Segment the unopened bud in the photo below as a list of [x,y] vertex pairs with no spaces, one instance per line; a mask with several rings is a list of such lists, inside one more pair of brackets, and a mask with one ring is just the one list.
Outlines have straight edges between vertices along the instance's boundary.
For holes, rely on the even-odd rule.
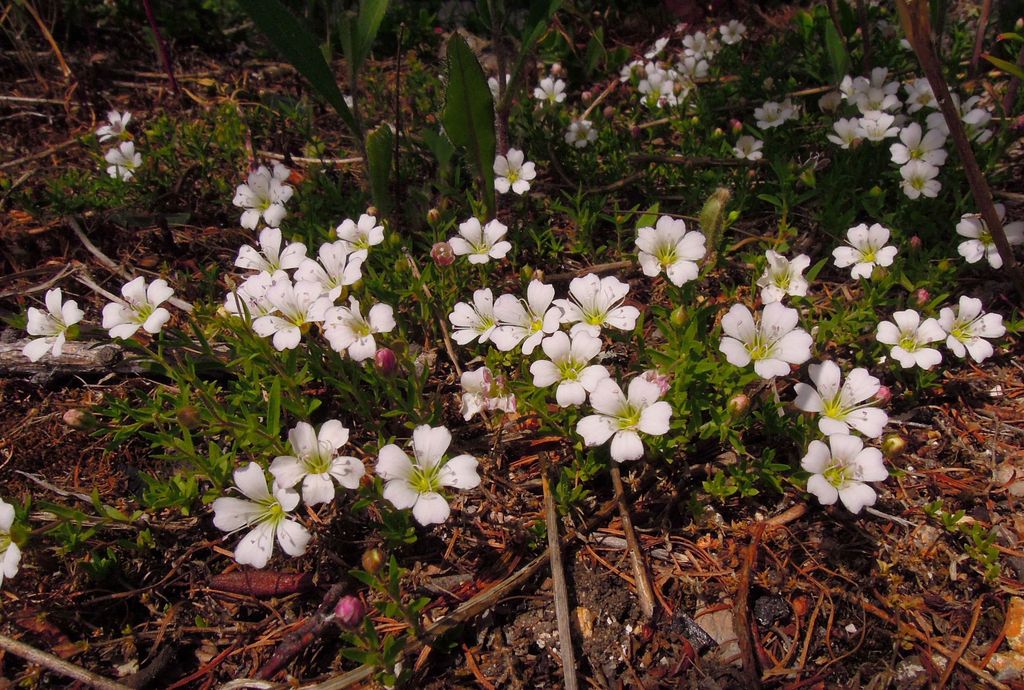
[[362,556],[361,563],[363,570],[372,574],[377,573],[383,565],[384,561],[384,556],[382,551],[376,546],[365,551]]
[[745,394],[741,393],[733,396],[727,402],[726,408],[730,416],[735,419],[742,417],[746,413],[750,406],[750,398]]
[[913,235],[909,240],[910,247],[916,251],[921,249],[923,245],[921,238],[917,235]]
[[880,405],[886,405],[892,398],[892,390],[887,386],[881,385],[873,398]]
[[882,442],[881,449],[884,456],[890,459],[896,458],[904,452],[907,444],[904,438],[897,434],[890,434],[885,437]]
[[739,120],[735,118],[731,118],[729,122],[730,130],[734,135],[738,135],[742,133],[743,129],[743,123]]
[[520,270],[520,278],[523,283],[528,283],[534,278],[535,270],[529,265],[524,265]]
[[378,209],[374,206],[369,206],[366,210],[366,214],[375,217],[379,215]]
[[397,369],[397,358],[393,350],[386,347],[377,349],[374,358],[374,363],[377,371],[386,376],[392,375]]
[[603,109],[602,114],[605,120],[609,120],[613,118],[616,113],[616,110],[614,106],[608,105]]
[[365,608],[359,598],[350,594],[341,598],[335,607],[334,612],[335,619],[342,627],[350,629],[355,629],[361,624],[365,614]]
[[431,249],[431,257],[437,266],[449,266],[455,261],[455,255],[451,245],[447,242],[436,242]]
[[582,92],[580,96],[581,100],[584,104],[588,104],[592,100],[593,96],[591,91],[587,90]]
[[550,74],[553,76],[559,76],[563,73],[563,69],[560,63],[556,63],[552,64],[550,70]]
[[431,226],[436,225],[440,221],[441,217],[440,211],[436,208],[430,208],[427,213],[427,221]]
[[726,188],[718,188],[708,199],[703,206],[699,216],[700,227],[707,239],[707,246],[713,249],[717,247],[724,226],[725,206],[731,198],[731,191]]
[[917,306],[922,306],[926,305],[930,298],[930,294],[927,290],[923,288],[919,288],[915,293],[915,299]]
[[670,313],[670,321],[674,326],[681,327],[687,323],[689,315],[684,306],[678,306]]
[[194,429],[200,425],[200,414],[197,408],[191,405],[187,405],[179,409],[176,414],[178,422],[186,429]]
[[712,132],[712,139],[718,139],[724,137],[724,131],[720,127],[716,127]]
[[883,190],[877,184],[868,191],[868,195],[874,198],[880,198],[883,194]]
[[690,122],[692,125],[697,126],[700,124],[700,120],[699,116],[695,115],[691,117]]
[[65,424],[75,429],[86,431],[94,429],[97,425],[95,417],[89,412],[79,409],[70,409],[64,413],[62,418]]
[[769,77],[765,78],[763,82],[763,88],[766,90],[770,90],[774,88],[775,83],[773,78],[769,76]]
[[630,128],[630,134],[633,139],[639,139],[642,135],[642,129],[638,126],[635,125]]

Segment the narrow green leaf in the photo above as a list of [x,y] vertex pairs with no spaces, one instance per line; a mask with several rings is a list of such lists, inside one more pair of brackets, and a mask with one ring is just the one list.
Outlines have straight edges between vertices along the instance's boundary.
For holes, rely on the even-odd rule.
[[493,218],[495,213],[495,199],[493,166],[496,149],[493,99],[483,71],[477,59],[463,37],[457,33],[453,33],[447,45],[448,73],[448,84],[442,121],[449,138],[456,146],[465,149],[468,159],[478,175],[489,217]]
[[825,21],[825,43],[826,49],[833,72],[834,83],[839,83],[848,72],[849,66],[849,56],[843,41],[833,22]]
[[388,7],[388,0],[363,0],[360,4],[360,9],[356,27],[355,42],[356,53],[355,58],[355,69],[357,73],[369,55],[372,45]]
[[275,437],[279,435],[280,431],[281,409],[281,384],[279,378],[274,378],[268,398],[268,408],[266,425],[268,434]]
[[502,103],[503,107],[510,103],[514,85],[518,82],[526,62],[532,53],[535,45],[545,33],[550,25],[550,19],[562,4],[562,0],[532,0],[524,29],[520,49],[509,75],[508,88]]
[[981,56],[998,68],[1014,77],[1024,80],[1024,68],[1008,61],[995,57],[989,54],[984,54]]
[[385,214],[389,213],[392,208],[392,203],[390,183],[394,146],[394,132],[391,126],[386,123],[381,125],[367,135],[366,145],[368,172],[373,200],[378,209]]
[[310,31],[297,20],[279,0],[238,0],[239,4],[274,46],[336,111],[355,136],[362,139],[361,128],[347,105],[332,73]]

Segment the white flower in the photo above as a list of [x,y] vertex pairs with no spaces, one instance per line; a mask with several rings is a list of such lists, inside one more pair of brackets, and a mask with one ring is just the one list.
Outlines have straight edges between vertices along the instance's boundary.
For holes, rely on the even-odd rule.
[[675,91],[675,85],[667,71],[659,69],[653,66],[648,66],[646,78],[638,84],[638,91],[645,96],[642,100],[643,104],[650,108],[673,106],[678,105],[678,98]]
[[390,332],[397,326],[393,316],[393,309],[390,305],[379,303],[371,307],[366,318],[362,316],[359,303],[354,297],[349,297],[349,307],[335,306],[328,309],[324,317],[324,334],[333,349],[338,352],[346,351],[351,358],[357,362],[372,358],[376,354],[377,346],[373,334]]
[[560,308],[551,306],[554,298],[555,291],[553,286],[545,284],[538,280],[532,280],[528,286],[526,302],[512,294],[503,294],[495,301],[493,312],[500,325],[492,332],[491,339],[499,351],[511,351],[522,341],[522,353],[529,356],[544,337],[558,330],[562,312]]
[[483,227],[477,218],[473,217],[459,224],[459,234],[449,239],[448,242],[456,256],[467,255],[470,263],[475,264],[481,264],[488,263],[491,258],[502,259],[512,247],[510,242],[503,239],[508,228],[497,219],[492,220]]
[[806,296],[808,288],[808,282],[801,274],[810,266],[810,258],[806,255],[800,254],[791,261],[772,250],[767,250],[765,255],[768,263],[762,276],[758,279],[757,284],[761,289],[761,299],[766,304],[777,302],[781,302],[786,295],[795,296]]
[[747,29],[743,23],[737,20],[732,20],[725,24],[721,25],[719,28],[722,42],[728,45],[733,45],[742,41]]
[[[492,98],[496,101],[499,97],[499,81],[497,77],[489,77],[487,81],[490,92],[491,90]],[[511,80],[511,75],[506,74],[505,79],[506,89]]]
[[900,107],[901,103],[895,93],[887,93],[884,89],[877,87],[871,86],[866,89],[855,94],[854,98],[855,104],[862,114],[866,115],[875,111],[887,111],[894,110]]
[[309,506],[332,501],[335,496],[334,480],[347,489],[357,489],[365,470],[361,461],[352,456],[340,456],[337,451],[349,441],[349,431],[337,420],[329,420],[322,425],[317,433],[309,423],[300,422],[290,430],[288,436],[293,455],[276,456],[269,469],[279,487],[290,489],[302,481],[302,498]]
[[941,184],[936,178],[939,172],[939,168],[924,161],[915,159],[902,166],[899,171],[902,177],[901,188],[908,198],[916,199],[922,196],[932,198],[936,197],[941,189]]
[[709,37],[702,31],[698,31],[693,34],[684,36],[682,40],[684,47],[684,53],[688,56],[711,59],[716,54],[720,47],[717,41]]
[[684,220],[661,215],[654,227],[638,227],[636,243],[638,250],[638,260],[645,275],[652,277],[656,276],[664,270],[670,282],[677,286],[682,286],[685,282],[696,279],[700,273],[696,262],[706,255],[705,235],[695,230],[687,232]]
[[287,555],[298,556],[304,554],[311,535],[301,523],[286,516],[299,504],[299,494],[294,490],[275,486],[272,495],[268,489],[264,471],[253,461],[248,466],[235,470],[234,477],[236,486],[249,500],[221,496],[211,504],[215,514],[214,525],[221,530],[231,532],[247,527],[254,527],[239,543],[235,550],[235,560],[240,564],[247,564],[257,568],[265,567],[273,553],[275,537]]
[[897,251],[895,246],[886,246],[890,236],[890,231],[882,225],[875,223],[869,227],[865,224],[860,224],[849,229],[847,233],[848,246],[839,247],[833,250],[836,267],[843,268],[852,265],[851,276],[855,278],[870,278],[875,265],[886,267],[892,264]]
[[864,137],[865,133],[860,124],[860,119],[856,118],[840,118],[833,123],[833,129],[836,134],[827,134],[827,138],[832,142],[838,145],[843,149],[848,149],[858,141]]
[[912,123],[900,130],[900,143],[890,145],[891,160],[898,165],[903,165],[912,160],[921,160],[933,166],[941,166],[946,162],[947,152],[943,149],[947,138],[940,130],[930,129],[922,138],[922,127],[917,123]]
[[247,183],[239,184],[232,202],[234,206],[245,209],[239,222],[244,228],[255,229],[261,217],[268,227],[277,227],[286,215],[285,203],[290,199],[294,191],[292,187],[283,183],[289,178],[290,170],[281,164],[275,164],[272,172],[262,165],[248,174]]
[[833,90],[826,93],[818,99],[818,106],[821,111],[825,113],[834,113],[842,103],[843,95],[838,91]]
[[870,141],[882,141],[886,138],[896,136],[899,132],[899,128],[894,126],[895,118],[893,115],[877,110],[872,110],[867,112],[859,119],[859,125],[865,138]]
[[439,492],[443,486],[461,489],[472,489],[480,484],[476,458],[467,454],[459,455],[445,462],[444,455],[452,440],[450,432],[444,427],[432,427],[422,424],[414,429],[412,441],[413,460],[396,444],[389,444],[380,449],[376,469],[377,475],[386,482],[382,496],[398,509],[412,508],[414,518],[423,526],[446,522],[451,510],[444,496]]
[[475,290],[472,306],[464,302],[457,302],[448,317],[455,328],[451,338],[461,345],[465,345],[477,339],[482,344],[487,342],[497,327],[497,319],[494,313],[493,295],[489,288]]
[[[991,120],[991,114],[982,108],[974,108],[980,100],[980,96],[975,96],[961,104],[959,97],[955,94],[951,94],[952,99],[959,109],[966,136],[977,143],[983,143],[992,137],[992,132],[986,128]],[[942,113],[938,111],[929,114],[926,119],[926,124],[929,129],[938,129],[949,137],[949,130]]]
[[276,309],[266,298],[267,291],[275,280],[288,280],[288,275],[284,271],[280,270],[272,274],[263,271],[249,277],[233,291],[226,295],[224,307],[228,313],[236,315],[247,314],[249,318],[253,319],[273,313]]
[[495,188],[499,193],[504,194],[510,190],[517,194],[521,195],[530,189],[530,181],[536,178],[535,163],[525,160],[524,154],[521,150],[510,148],[505,156],[497,155],[493,167],[493,171],[495,175]]
[[620,68],[620,82],[629,82],[633,77],[642,78],[645,76],[645,62],[642,60],[634,60]]
[[297,242],[287,243],[282,252],[282,234],[280,229],[275,227],[268,227],[261,230],[259,237],[260,251],[249,245],[244,245],[240,248],[234,264],[241,268],[270,273],[283,269],[294,269],[299,267],[306,258],[306,248],[304,244]]
[[914,309],[893,312],[893,321],[883,321],[878,324],[876,331],[876,340],[891,347],[890,354],[904,368],[910,368],[916,365],[926,370],[931,369],[941,361],[941,354],[937,349],[928,347],[929,343],[941,341],[946,338],[946,333],[935,318],[928,318],[922,322],[919,314]]
[[257,317],[252,324],[253,331],[262,337],[273,336],[273,345],[279,352],[297,347],[308,324],[323,322],[326,312],[332,303],[331,299],[322,292],[321,286],[317,283],[302,281],[294,283],[282,272],[273,280],[266,293],[266,300],[273,308],[275,313]]
[[921,78],[911,80],[904,84],[904,89],[907,95],[906,105],[908,113],[912,114],[926,107],[934,109],[938,108],[937,102],[931,87],[927,79]]
[[738,158],[753,161],[762,159],[763,155],[762,149],[764,142],[749,135],[744,135],[739,137],[733,149],[734,155]]
[[131,119],[131,113],[126,110],[123,114],[116,110],[112,110],[107,113],[107,123],[102,125],[95,131],[100,143],[104,143],[112,139],[122,139],[126,134],[127,126]]
[[[845,76],[840,84],[840,90],[845,98],[850,102],[865,106],[872,105],[882,106],[887,104],[886,97],[891,95],[894,99],[899,89],[899,83],[895,81],[886,82],[889,70],[885,67],[877,67],[872,70],[870,79],[860,76],[853,78],[849,75]],[[893,107],[900,105],[897,98],[894,106],[889,99],[888,106]],[[875,110],[882,110],[882,107],[869,108]],[[864,108],[860,109],[864,112]]]
[[41,336],[32,340],[23,347],[22,352],[31,362],[38,361],[49,351],[54,358],[60,356],[70,328],[82,320],[84,313],[78,306],[75,300],[63,302],[61,288],[55,288],[47,291],[45,296],[46,312],[34,307],[28,308],[26,331],[33,336]]
[[488,367],[482,367],[476,370],[463,372],[460,378],[460,384],[462,388],[461,405],[461,412],[465,420],[469,420],[476,414],[482,411],[500,410],[506,412],[516,412],[516,399],[513,394],[505,392],[500,377],[497,381]]
[[875,490],[864,482],[882,481],[888,477],[881,451],[874,448],[864,448],[863,442],[857,437],[844,434],[834,434],[829,437],[827,446],[823,441],[814,440],[810,443],[807,453],[801,461],[802,468],[812,474],[807,483],[807,491],[816,496],[822,505],[832,505],[839,499],[850,512],[857,514],[866,506],[873,505],[877,498]]
[[0,588],[5,578],[12,578],[18,573],[21,556],[21,551],[18,545],[14,543],[11,537],[11,530],[15,516],[15,511],[13,506],[0,498]]
[[346,242],[350,245],[351,257],[361,256],[364,261],[368,255],[369,248],[380,244],[384,237],[384,228],[378,222],[375,216],[362,213],[357,224],[350,219],[345,219],[336,229],[337,238]]
[[645,451],[639,433],[655,436],[661,436],[668,432],[672,408],[668,402],[659,400],[662,392],[658,384],[643,377],[636,377],[630,381],[625,395],[618,384],[608,378],[601,380],[590,395],[590,402],[597,414],[585,416],[577,423],[576,430],[587,446],[599,446],[611,439],[610,454],[612,459],[618,462],[640,459]]
[[800,364],[810,358],[810,350],[813,340],[809,334],[797,325],[799,317],[798,310],[786,307],[780,301],[765,306],[756,322],[748,307],[741,304],[733,305],[722,320],[722,330],[725,335],[721,341],[719,350],[725,354],[727,361],[736,366],[744,367],[753,360],[755,372],[764,379],[790,374],[790,364]]
[[667,37],[657,38],[654,44],[644,55],[645,58],[649,60],[654,58],[661,53],[669,42],[669,38]]
[[[992,268],[999,269],[1003,263],[986,222],[979,214],[964,214],[956,227],[956,232],[960,235],[969,239],[958,246],[958,252],[969,263],[976,263],[983,257],[987,258]],[[1003,229],[1008,241],[1012,245],[1018,245],[1024,243],[1024,221],[1003,224]],[[996,203],[995,207],[999,220],[1003,222],[1006,210],[1004,204]]]
[[114,302],[106,305],[102,312],[102,328],[108,329],[110,337],[126,339],[132,336],[141,327],[150,334],[157,334],[171,317],[167,309],[159,306],[173,295],[173,291],[164,279],[156,279],[147,288],[144,278],[140,276],[126,283],[121,290],[125,303]]
[[962,358],[968,353],[977,362],[981,362],[993,354],[994,348],[985,338],[997,338],[1003,336],[1006,330],[1002,323],[1002,316],[994,313],[985,314],[982,310],[982,303],[979,299],[961,296],[957,308],[944,307],[940,311],[939,324],[947,334],[946,345],[958,357]]
[[762,106],[755,108],[754,115],[758,127],[762,129],[774,128],[783,125],[786,121],[797,118],[797,110],[788,98],[781,103],[770,101],[765,102]]
[[141,154],[135,151],[134,143],[130,141],[123,141],[116,147],[109,149],[104,156],[106,161],[109,165],[106,170],[107,174],[111,177],[126,181],[131,179],[142,163]]
[[564,139],[566,143],[572,145],[576,148],[584,148],[597,139],[597,131],[593,129],[591,121],[584,119],[580,120],[573,120],[566,133]]
[[876,395],[880,388],[880,381],[863,368],[854,368],[840,387],[841,373],[839,366],[830,360],[819,364],[810,364],[808,371],[814,386],[802,383],[795,384],[796,397],[794,403],[800,410],[821,414],[817,425],[823,434],[848,434],[851,427],[866,437],[875,438],[880,437],[888,420],[887,414],[882,410],[863,403]]
[[540,388],[547,387],[557,382],[556,399],[559,407],[566,407],[580,405],[585,401],[587,393],[592,393],[601,380],[608,378],[609,374],[606,368],[600,365],[587,364],[599,354],[602,346],[601,340],[592,334],[581,331],[571,337],[560,331],[542,341],[542,349],[549,360],[539,360],[531,364],[530,371],[533,377],[533,386]]
[[[692,56],[683,56],[676,65],[677,77],[685,92],[689,91],[694,85],[695,80],[707,78],[709,70],[709,63],[703,58]],[[685,97],[685,93],[681,94]]]
[[318,283],[322,290],[333,302],[341,295],[344,286],[352,285],[362,277],[361,268],[363,256],[351,253],[352,245],[342,239],[331,243],[323,243],[318,250],[319,261],[305,257],[294,273],[294,280]]
[[562,309],[561,324],[572,323],[571,333],[585,331],[596,337],[600,335],[602,327],[607,326],[626,331],[633,330],[640,311],[634,306],[620,306],[629,290],[629,285],[611,276],[600,278],[593,273],[572,279],[569,287],[570,299],[557,299],[553,303]]
[[566,86],[564,81],[560,79],[553,79],[549,76],[541,80],[538,87],[534,88],[534,97],[538,100],[546,102],[550,104],[560,103],[564,101],[566,97],[565,90]]

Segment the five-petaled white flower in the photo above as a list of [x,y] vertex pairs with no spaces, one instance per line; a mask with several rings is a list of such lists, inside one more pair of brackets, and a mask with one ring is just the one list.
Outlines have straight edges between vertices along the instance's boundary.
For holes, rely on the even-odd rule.
[[413,516],[422,526],[446,522],[451,509],[441,492],[442,486],[460,489],[473,489],[481,483],[477,470],[478,461],[471,455],[461,454],[444,462],[444,456],[452,440],[450,432],[444,427],[433,427],[422,425],[413,430],[412,448],[414,457],[410,458],[398,445],[390,444],[380,448],[375,472],[386,482],[382,496],[400,510],[412,508]]
[[698,31],[693,34],[684,36],[682,40],[684,47],[684,52],[686,55],[710,59],[716,54],[720,47],[718,43],[715,39],[708,37],[706,33],[702,31]]
[[922,196],[932,198],[936,197],[941,189],[941,183],[935,179],[939,173],[939,168],[922,160],[914,159],[901,167],[899,171],[902,177],[901,188],[908,198],[916,199]]
[[116,110],[112,110],[107,113],[107,122],[96,129],[96,134],[100,142],[104,143],[110,140],[124,138],[127,132],[127,126],[131,119],[131,112],[125,111],[123,114]]
[[533,94],[536,99],[550,104],[560,103],[564,101],[566,97],[565,90],[566,86],[564,81],[560,79],[554,79],[550,77],[544,77],[534,90]]
[[299,242],[286,243],[282,252],[282,234],[280,228],[268,227],[261,230],[259,237],[260,250],[248,245],[243,245],[239,250],[234,265],[243,268],[272,274],[281,269],[294,269],[299,267],[306,258],[306,246]]
[[843,383],[840,367],[832,361],[825,361],[820,364],[810,364],[808,371],[814,386],[803,383],[795,384],[796,397],[793,403],[801,410],[820,414],[818,429],[825,434],[849,434],[851,427],[866,437],[875,438],[880,437],[888,420],[888,415],[882,410],[865,403],[875,396],[880,388],[880,381],[863,368],[854,368]]
[[812,474],[807,483],[807,491],[816,496],[822,505],[832,505],[839,499],[849,511],[858,514],[864,507],[873,505],[877,498],[875,490],[865,482],[882,481],[888,477],[881,451],[874,448],[865,448],[863,442],[855,436],[844,434],[834,434],[828,437],[828,444],[818,440],[813,440],[801,462],[802,469]]
[[512,248],[511,243],[503,239],[507,233],[508,227],[496,219],[490,221],[483,227],[477,218],[473,217],[459,224],[459,234],[449,239],[448,242],[456,256],[467,255],[470,263],[475,264],[482,264],[487,263],[492,259],[502,259]]
[[277,486],[290,489],[302,482],[302,499],[310,506],[331,501],[335,498],[334,480],[347,489],[357,489],[365,471],[362,462],[355,457],[338,455],[339,449],[349,441],[349,431],[339,420],[328,420],[316,431],[308,422],[299,422],[288,433],[290,447],[294,455],[276,456],[269,468]]
[[125,303],[116,302],[107,304],[102,311],[102,327],[108,330],[110,337],[126,339],[132,336],[141,327],[150,334],[157,334],[171,317],[167,309],[159,306],[173,295],[173,291],[164,279],[156,279],[147,287],[144,278],[140,276],[123,285],[121,291]]
[[762,129],[774,128],[780,126],[789,120],[794,119],[798,116],[797,109],[788,98],[781,102],[767,101],[762,106],[755,108],[754,115],[758,127]]
[[535,164],[530,161],[525,161],[525,152],[510,147],[506,155],[497,155],[492,169],[495,175],[495,189],[502,194],[512,191],[520,196],[530,189],[530,183],[536,176]]
[[630,381],[625,395],[616,382],[608,378],[601,380],[590,395],[590,402],[596,413],[584,417],[577,422],[576,431],[588,446],[599,446],[611,439],[610,454],[612,459],[618,462],[640,459],[643,455],[644,449],[639,433],[655,436],[663,435],[669,431],[672,408],[668,402],[659,400],[662,391],[659,385],[639,375]]
[[887,138],[896,136],[899,132],[899,128],[894,126],[895,118],[893,115],[877,110],[869,110],[859,121],[859,125],[864,137],[868,140],[875,142],[882,141]]
[[722,319],[722,330],[726,337],[722,338],[719,349],[734,366],[744,367],[752,361],[756,373],[764,379],[789,374],[791,364],[801,364],[811,357],[810,349],[813,342],[812,336],[798,326],[799,315],[796,309],[785,307],[780,301],[765,305],[759,318],[755,318],[747,307],[741,304],[733,305]]
[[835,133],[826,135],[830,141],[838,145],[843,149],[848,149],[853,146],[860,140],[864,138],[865,133],[861,126],[859,118],[840,118],[833,123],[833,129]]
[[621,306],[629,289],[629,285],[612,276],[601,278],[592,273],[572,279],[569,286],[570,298],[554,299],[554,304],[562,309],[561,324],[573,324],[570,332],[574,334],[581,331],[585,331],[596,337],[600,335],[602,327],[607,326],[626,331],[633,330],[640,313],[636,306]]
[[380,244],[384,238],[384,230],[383,225],[379,224],[375,216],[363,213],[360,217],[358,223],[346,218],[336,229],[337,238],[346,242],[350,245],[350,251],[353,258],[360,257],[365,261],[370,247]]
[[553,301],[555,292],[554,287],[535,279],[531,281],[527,289],[527,299],[525,303],[518,296],[503,293],[495,302],[493,312],[500,325],[492,332],[491,339],[499,351],[511,351],[521,342],[523,355],[530,355],[543,338],[558,330],[562,313],[560,308],[551,306]]
[[342,239],[331,243],[325,243],[320,246],[318,253],[319,261],[309,258],[304,259],[294,273],[294,280],[318,283],[332,301],[340,296],[344,287],[354,284],[362,277],[361,268],[363,256],[351,253],[352,245]]
[[906,104],[908,113],[912,114],[926,107],[934,109],[938,107],[938,104],[928,80],[924,78],[918,78],[909,81],[903,85],[907,96]]
[[736,158],[754,161],[759,160],[763,158],[763,141],[756,138],[750,135],[744,135],[739,137],[733,149],[733,152]]
[[1007,332],[1002,322],[1002,316],[995,313],[983,313],[981,299],[961,296],[956,308],[945,307],[940,310],[939,324],[947,334],[946,345],[958,357],[962,358],[968,353],[977,362],[981,362],[995,352],[993,346],[985,338],[999,338]]
[[247,564],[257,568],[265,567],[273,553],[275,537],[287,555],[298,556],[304,554],[311,535],[301,523],[286,516],[298,505],[300,498],[296,491],[275,485],[271,495],[263,469],[253,461],[245,467],[235,470],[234,479],[237,487],[249,500],[230,497],[220,497],[211,504],[215,514],[213,523],[218,529],[231,532],[247,527],[254,527],[235,547],[235,560],[240,564]]
[[15,513],[14,507],[0,498],[0,588],[5,578],[12,578],[18,573],[21,556],[21,551],[18,545],[13,542],[11,535],[11,529],[14,523]]
[[482,344],[488,342],[497,326],[497,319],[494,313],[494,302],[492,292],[488,287],[474,291],[473,305],[462,302],[457,302],[448,317],[455,329],[451,338],[461,345],[465,345],[477,339]]
[[106,170],[107,174],[111,177],[127,181],[131,179],[142,163],[142,158],[140,153],[136,151],[132,141],[123,141],[116,147],[109,149],[104,157],[109,165]]
[[290,170],[281,164],[274,164],[272,172],[262,165],[248,174],[247,183],[239,184],[232,202],[234,206],[245,209],[239,222],[244,228],[255,229],[261,217],[268,227],[278,227],[286,215],[285,203],[290,199],[294,191],[291,186],[284,184],[290,176]]
[[348,306],[334,306],[326,311],[324,319],[324,334],[333,349],[338,352],[347,351],[348,355],[357,362],[372,358],[376,354],[377,347],[374,334],[391,332],[396,326],[393,314],[393,309],[390,305],[379,303],[371,307],[366,318],[362,316],[359,303],[355,298],[350,296]]
[[597,133],[590,120],[582,119],[572,121],[564,137],[566,143],[580,149],[584,148],[597,139]]
[[306,281],[293,282],[282,272],[270,285],[266,293],[266,300],[273,308],[275,312],[253,319],[252,330],[262,337],[272,336],[273,345],[279,352],[297,347],[301,339],[303,331],[308,329],[308,324],[323,322],[327,309],[332,305],[331,299],[322,293],[321,285]]
[[75,300],[63,302],[61,288],[55,288],[47,291],[45,298],[46,312],[34,307],[28,308],[26,331],[33,336],[38,336],[25,345],[21,351],[32,362],[38,361],[49,351],[54,358],[60,356],[70,328],[82,320],[84,313],[78,306]]
[[476,370],[463,372],[460,378],[460,384],[462,389],[461,402],[461,412],[465,420],[469,420],[476,414],[482,411],[500,410],[506,412],[516,412],[516,400],[515,395],[506,391],[502,377],[495,378],[488,367],[482,367]]
[[761,289],[761,299],[766,304],[782,301],[786,295],[795,296],[806,296],[808,288],[808,282],[802,275],[803,271],[807,269],[810,264],[810,259],[807,255],[801,254],[790,260],[772,250],[767,250],[765,254],[768,264],[762,276],[757,280],[757,284]]
[[600,381],[609,377],[609,373],[604,366],[588,364],[600,353],[602,345],[600,338],[586,332],[578,332],[571,337],[560,331],[542,341],[542,348],[549,360],[539,360],[531,364],[530,371],[533,377],[533,385],[539,388],[547,387],[557,382],[556,399],[559,407],[566,407],[580,405],[585,401],[587,393],[592,393]]
[[903,368],[910,368],[916,365],[926,370],[930,369],[941,361],[941,353],[936,348],[926,347],[930,343],[941,341],[946,338],[946,333],[935,318],[927,318],[922,323],[920,314],[914,310],[908,309],[893,313],[893,321],[883,321],[878,324],[876,331],[876,338],[879,342],[892,346],[890,352],[893,358],[897,360]]
[[901,129],[899,136],[901,143],[890,144],[890,151],[892,162],[898,165],[904,165],[913,160],[921,160],[931,165],[939,167],[943,165],[947,158],[947,152],[943,149],[947,137],[939,130],[933,129],[929,130],[922,137],[922,127],[917,123],[911,123]]
[[681,286],[686,282],[698,278],[699,270],[696,262],[706,255],[705,236],[698,231],[692,230],[687,232],[683,219],[674,219],[669,216],[661,216],[654,227],[638,227],[636,243],[638,250],[638,259],[644,274],[651,277],[656,276],[663,270],[670,281],[677,286]]
[[226,295],[224,307],[228,313],[236,315],[246,314],[248,318],[253,319],[273,313],[275,309],[266,298],[266,293],[275,280],[288,280],[288,276],[282,269],[272,274],[263,272],[250,276],[234,290]]
[[832,250],[836,267],[841,268],[852,266],[851,274],[852,278],[870,278],[875,265],[886,267],[893,263],[897,250],[895,246],[886,246],[890,236],[890,231],[882,225],[875,223],[869,227],[865,224],[860,224],[847,230],[847,239],[849,246],[842,246]]
[[[975,263],[985,256],[992,268],[999,269],[1003,264],[1002,258],[999,253],[986,222],[979,214],[964,214],[961,220],[956,226],[956,232],[963,237],[970,238],[958,245],[958,252],[969,263]],[[1010,245],[1018,245],[1024,243],[1024,221],[1003,224],[1003,229]],[[999,220],[1003,221],[1006,210],[1004,204],[996,203],[995,207]]]
[[722,42],[728,45],[733,45],[742,41],[747,29],[743,23],[737,20],[731,20],[726,24],[720,25],[719,30]]

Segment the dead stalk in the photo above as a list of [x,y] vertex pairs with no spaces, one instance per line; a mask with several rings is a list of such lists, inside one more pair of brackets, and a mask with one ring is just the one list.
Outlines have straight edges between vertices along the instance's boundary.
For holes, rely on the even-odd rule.
[[95,674],[79,666],[70,663],[52,654],[37,649],[31,646],[0,634],[0,647],[13,654],[53,672],[75,680],[97,690],[131,690],[128,686]]
[[559,637],[564,686],[568,690],[577,690],[578,684],[571,626],[567,583],[565,575],[559,536],[559,518],[551,485],[551,468],[547,453],[542,453],[542,467],[541,471],[548,542],[548,552],[552,577],[555,608]]
[[655,610],[655,599],[645,563],[642,557],[632,522],[618,463],[613,460],[611,468],[611,476],[622,527],[627,543],[641,611],[645,619],[649,620],[653,617]]

